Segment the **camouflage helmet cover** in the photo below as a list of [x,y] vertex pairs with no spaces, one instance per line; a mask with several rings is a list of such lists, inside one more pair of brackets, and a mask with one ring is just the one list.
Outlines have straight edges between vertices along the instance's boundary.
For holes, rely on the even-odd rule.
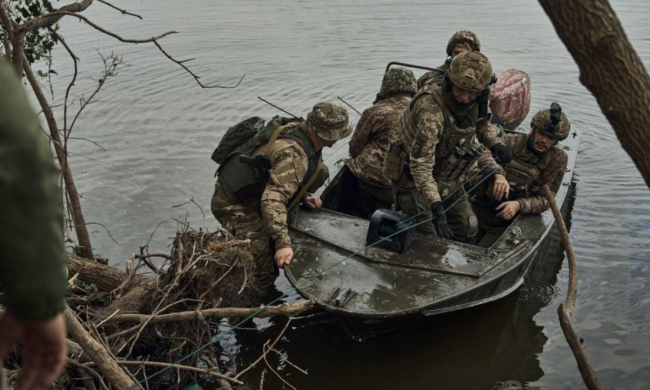
[[544,109],[535,114],[531,122],[531,128],[542,131],[560,140],[565,140],[568,136],[570,132],[570,123],[566,115],[562,111],[561,106],[557,103],[552,103],[550,109]]
[[462,30],[453,34],[448,43],[446,50],[447,55],[451,56],[454,48],[458,46],[466,48],[469,51],[480,52],[481,45],[479,40],[477,36],[472,32],[467,30]]
[[313,129],[318,136],[323,139],[329,141],[337,141],[350,135],[353,130],[348,121],[348,112],[342,105],[337,102],[328,101],[317,103],[312,110],[307,116],[307,122]]
[[477,52],[463,52],[456,56],[452,61],[447,72],[448,76],[452,83],[463,89],[475,92],[481,92],[489,87],[491,80],[492,82],[493,72],[491,64],[485,55]]
[[408,93],[415,94],[417,89],[415,76],[411,70],[404,68],[399,67],[395,68],[389,68],[384,75],[380,91],[380,94],[387,97],[394,94],[401,93]]

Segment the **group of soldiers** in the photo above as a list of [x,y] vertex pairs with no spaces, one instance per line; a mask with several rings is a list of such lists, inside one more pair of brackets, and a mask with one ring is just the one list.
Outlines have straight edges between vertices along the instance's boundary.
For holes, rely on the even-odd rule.
[[[379,209],[393,209],[421,221],[432,221],[418,225],[419,230],[447,239],[488,247],[494,243],[516,215],[541,213],[550,207],[541,193],[541,187],[547,184],[553,193],[558,191],[567,163],[567,154],[556,145],[569,136],[570,124],[558,103],[554,103],[534,116],[529,133],[504,134],[503,129],[491,121],[488,106],[490,87],[495,81],[491,63],[481,51],[480,40],[471,31],[459,31],[451,37],[446,50],[448,57],[443,65],[423,75],[417,82],[412,72],[404,68],[389,68],[384,75],[380,91],[372,107],[364,111],[349,144],[350,158],[346,160],[347,167],[357,179],[361,198],[370,212]],[[291,262],[293,255],[287,220],[287,213],[300,204],[309,209],[321,207],[321,198],[310,194],[326,181],[327,172],[322,169],[321,150],[352,134],[346,109],[336,102],[323,102],[315,105],[306,120],[289,123],[269,130],[267,135],[237,151],[220,166],[212,202],[212,212],[221,224],[238,237],[251,240],[253,254],[257,262],[257,287],[262,291],[270,291],[279,269]],[[250,165],[237,155],[266,156],[268,174],[263,183]],[[477,183],[470,194],[467,190],[467,182]]]

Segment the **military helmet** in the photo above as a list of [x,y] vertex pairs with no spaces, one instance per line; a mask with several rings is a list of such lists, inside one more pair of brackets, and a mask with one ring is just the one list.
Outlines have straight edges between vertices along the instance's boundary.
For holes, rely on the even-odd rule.
[[454,48],[458,46],[464,47],[468,49],[468,51],[480,52],[481,45],[479,39],[473,32],[465,30],[461,30],[453,34],[448,43],[446,50],[447,55],[451,56]]
[[400,93],[406,93],[415,94],[417,89],[415,76],[411,70],[404,68],[398,67],[396,68],[389,68],[384,75],[380,91],[380,94],[386,97]]
[[313,129],[318,136],[323,139],[329,141],[336,141],[350,135],[353,130],[348,121],[348,112],[342,105],[337,102],[329,101],[317,103],[307,117],[307,122]]
[[447,75],[452,83],[463,89],[475,92],[481,92],[488,88],[493,79],[493,72],[491,64],[485,55],[477,52],[463,52],[456,56],[452,61],[447,72]]
[[538,130],[548,134],[560,140],[565,140],[568,136],[570,132],[570,123],[566,115],[562,111],[562,107],[557,103],[555,102],[551,104],[550,109],[544,109],[535,114],[531,122],[531,126],[534,130]]

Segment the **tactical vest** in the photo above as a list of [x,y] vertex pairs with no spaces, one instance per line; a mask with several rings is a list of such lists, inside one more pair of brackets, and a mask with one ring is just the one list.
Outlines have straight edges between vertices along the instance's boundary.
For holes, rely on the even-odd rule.
[[245,143],[230,154],[226,160],[218,169],[218,181],[223,191],[231,202],[241,202],[256,197],[260,197],[266,187],[267,181],[260,178],[252,166],[240,161],[240,156],[252,156],[253,152],[263,145],[267,145],[267,150],[276,139],[289,139],[297,142],[304,151],[309,160],[309,167],[300,186],[288,204],[293,208],[297,205],[296,198],[305,194],[304,188],[310,186],[314,181],[320,170],[321,160],[321,154],[315,150],[312,142],[307,133],[301,130],[298,123],[291,123],[285,126],[265,128],[249,141]]
[[[413,99],[401,117],[399,122],[400,128],[400,140],[405,143],[408,142],[412,145],[415,140],[417,130],[412,128],[409,118],[412,110],[418,100],[426,95],[430,95],[436,104],[441,108],[444,119],[444,125],[440,138],[440,142],[436,145],[435,156],[435,162],[432,174],[434,179],[439,182],[454,183],[463,180],[465,174],[473,162],[481,155],[476,152],[472,158],[468,155],[474,146],[476,135],[474,126],[470,126],[466,128],[460,128],[456,125],[454,116],[444,103],[439,89],[433,92],[426,91],[418,93]],[[411,135],[413,139],[406,139],[405,135]]]
[[540,191],[540,187],[532,185],[541,177],[543,171],[546,169],[550,162],[551,153],[548,151],[540,156],[535,155],[532,161],[523,161],[521,157],[527,146],[528,139],[528,135],[521,134],[517,136],[517,142],[515,147],[512,151],[513,155],[513,160],[509,163],[504,165],[507,180],[513,189],[524,192],[526,197],[529,197],[531,193],[536,193]]

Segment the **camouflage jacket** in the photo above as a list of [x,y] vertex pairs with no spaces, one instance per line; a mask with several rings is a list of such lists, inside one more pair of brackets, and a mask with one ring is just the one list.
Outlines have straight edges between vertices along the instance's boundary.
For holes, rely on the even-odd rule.
[[[550,205],[541,192],[541,188],[545,183],[554,195],[558,191],[567,165],[568,157],[566,153],[557,146],[553,147],[540,156],[523,146],[528,138],[528,134],[508,134],[503,138],[513,153],[513,163],[507,164],[503,168],[497,165],[488,150],[484,152],[478,161],[479,168],[488,173],[495,169],[497,173],[504,175],[512,188],[525,192],[528,196],[517,199],[520,205],[520,214],[539,214],[549,209]],[[517,162],[538,167],[540,175],[528,185],[523,186],[518,180],[514,178],[515,174],[514,170]],[[486,191],[482,191],[477,197],[480,203],[495,203]]]
[[[309,159],[302,147],[296,141],[288,139],[280,139],[273,143],[267,153],[271,163],[270,177],[260,200],[260,208],[263,222],[266,231],[274,241],[276,250],[292,246],[289,235],[287,217],[287,210],[288,204],[298,190],[309,168]],[[253,155],[261,154],[264,150],[264,145],[255,151]]]
[[0,59],[0,196],[2,222],[0,226],[0,281],[5,294],[4,303],[13,314],[25,321],[36,322],[48,320],[65,309],[64,297],[67,285],[66,276],[67,259],[63,241],[63,213],[61,190],[58,185],[59,171],[55,165],[47,136],[42,131],[36,115],[30,106],[22,84],[11,66]]
[[349,144],[349,151],[351,159],[346,160],[346,163],[355,176],[382,186],[390,187],[390,182],[383,173],[383,162],[389,143],[397,138],[398,131],[397,124],[400,115],[408,105],[411,100],[410,96],[402,94],[379,102],[364,111]]
[[[445,129],[446,117],[448,121],[453,120],[452,115],[446,107],[441,107],[431,93],[424,93],[415,96],[414,100],[401,116],[399,122],[399,139],[405,152],[408,156],[410,171],[417,188],[430,204],[442,200],[438,191],[438,184],[432,174],[436,161],[436,157],[447,153],[449,151],[437,148],[440,142],[444,146],[447,142],[441,138]],[[495,125],[482,122],[484,126],[464,129],[469,132],[474,133],[478,142],[490,148],[500,141],[501,130]]]
[[417,80],[417,92],[429,91],[433,91],[441,86],[444,78],[444,73],[449,67],[446,62],[437,68],[441,71],[436,70],[428,71]]

